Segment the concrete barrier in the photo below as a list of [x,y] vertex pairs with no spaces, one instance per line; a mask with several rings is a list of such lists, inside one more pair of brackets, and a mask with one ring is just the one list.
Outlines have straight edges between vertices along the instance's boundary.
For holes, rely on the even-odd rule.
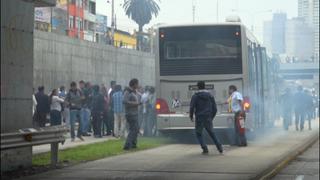
[[118,48],[108,45],[104,45],[82,40],[75,39],[51,33],[43,32],[34,30],[34,87],[36,88],[40,85],[44,85],[48,93],[52,88],[57,88],[64,84],[68,89],[71,81],[78,81],[82,80],[100,84],[105,83],[108,87],[111,80],[115,80],[120,84],[124,86],[128,84],[129,80],[134,77],[139,79],[142,85],[155,85],[155,59],[153,54],[127,49]]

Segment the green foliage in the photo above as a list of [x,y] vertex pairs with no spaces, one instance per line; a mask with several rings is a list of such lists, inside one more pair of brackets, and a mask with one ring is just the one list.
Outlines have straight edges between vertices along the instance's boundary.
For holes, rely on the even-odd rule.
[[146,24],[148,24],[151,20],[153,15],[156,17],[158,14],[160,10],[160,8],[158,4],[157,4],[155,0],[127,0],[123,5],[123,7],[125,10],[126,15],[133,20],[139,25],[139,31],[142,31],[142,27]]
[[[129,151],[125,151],[122,149],[124,144],[124,139],[116,140],[110,140],[105,142],[101,142],[87,145],[83,145],[73,148],[63,150],[59,151],[58,158],[59,156],[59,162],[67,162],[73,164],[82,162],[95,160],[108,157],[126,153],[129,152],[136,151],[153,148],[169,143],[170,143],[170,140],[163,138],[138,138],[138,148],[134,150]],[[50,153],[44,153],[42,154],[33,155],[32,164],[36,166],[50,165]]]

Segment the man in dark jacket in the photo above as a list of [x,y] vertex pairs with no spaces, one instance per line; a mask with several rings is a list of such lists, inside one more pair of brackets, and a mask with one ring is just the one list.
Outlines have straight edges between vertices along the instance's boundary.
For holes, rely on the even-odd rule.
[[40,86],[38,89],[38,91],[35,96],[37,102],[36,111],[34,117],[35,124],[33,125],[36,127],[45,127],[46,119],[47,114],[50,112],[50,108],[49,97],[44,92],[44,86]]
[[205,82],[200,80],[197,84],[199,91],[193,95],[191,100],[190,107],[190,119],[193,123],[194,121],[193,116],[195,112],[195,125],[196,135],[199,142],[203,151],[203,154],[207,154],[208,150],[207,146],[204,141],[203,138],[202,134],[203,128],[205,128],[207,132],[214,142],[218,150],[221,154],[223,153],[223,149],[221,144],[215,135],[213,131],[213,125],[212,121],[217,113],[217,109],[214,97],[208,92],[205,89]]
[[102,119],[104,111],[104,105],[105,101],[104,100],[104,96],[100,93],[99,89],[100,89],[98,85],[94,85],[96,86],[93,86],[93,94],[91,108],[92,115],[93,121],[93,127],[94,137],[97,138],[101,138],[102,136],[102,131],[101,133],[102,126],[101,128],[102,123]]

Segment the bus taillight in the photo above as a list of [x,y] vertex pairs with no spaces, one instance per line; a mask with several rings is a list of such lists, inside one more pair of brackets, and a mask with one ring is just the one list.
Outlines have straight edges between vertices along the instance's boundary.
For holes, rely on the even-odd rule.
[[166,101],[167,100],[161,99],[163,98],[158,98],[156,101],[156,110],[157,114],[166,114],[170,113],[169,107]]
[[244,97],[244,99],[243,106],[245,111],[248,112],[249,112],[251,105],[249,98],[250,97],[245,96],[247,97]]

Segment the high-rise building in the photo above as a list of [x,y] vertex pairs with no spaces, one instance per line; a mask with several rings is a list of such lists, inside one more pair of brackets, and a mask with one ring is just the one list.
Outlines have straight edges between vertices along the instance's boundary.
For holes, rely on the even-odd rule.
[[309,26],[314,29],[313,32],[314,32],[314,36],[313,40],[314,44],[314,55],[315,59],[319,61],[319,0],[298,0],[298,17],[303,18],[308,25]]
[[313,0],[313,16],[314,32],[314,55],[316,60],[319,61],[319,0]]
[[308,61],[312,59],[314,46],[313,39],[313,28],[312,28],[305,22],[303,18],[294,18],[287,20],[286,25],[285,37],[285,41],[286,47],[285,45],[286,53],[287,57],[297,59],[295,60],[302,61]]
[[268,48],[271,53],[276,54],[281,54],[285,53],[285,28],[287,17],[286,13],[275,13],[274,12],[272,21],[266,21],[264,24],[264,33],[263,31],[264,37],[263,42],[266,47]]
[[271,53],[272,51],[272,37],[271,39],[272,35],[272,21],[265,21],[263,25],[263,44],[265,48],[266,46],[267,51]]

